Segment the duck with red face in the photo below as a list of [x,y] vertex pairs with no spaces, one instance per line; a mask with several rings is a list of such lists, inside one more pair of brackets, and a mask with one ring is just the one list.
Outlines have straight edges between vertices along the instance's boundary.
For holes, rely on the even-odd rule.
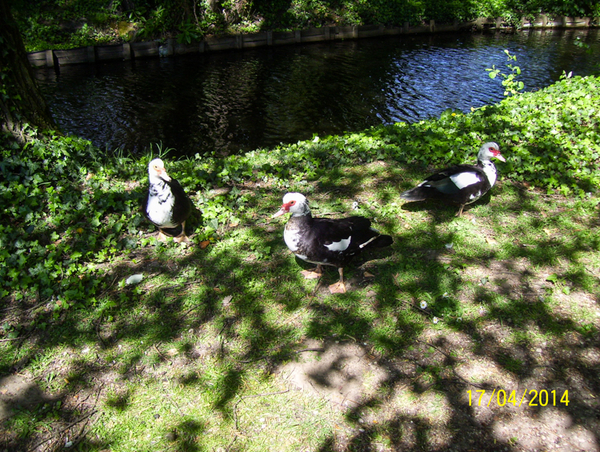
[[475,202],[489,191],[494,185],[497,179],[497,170],[491,159],[497,159],[505,163],[505,158],[501,155],[498,144],[494,142],[488,142],[482,145],[478,154],[478,160],[476,165],[457,165],[438,172],[428,177],[416,187],[403,193],[401,197],[409,202],[436,199],[454,203],[460,206],[457,216],[461,216],[465,205]]
[[372,227],[369,219],[359,216],[354,216],[340,219],[314,218],[311,213],[306,197],[299,193],[287,193],[283,198],[283,203],[280,210],[272,217],[276,217],[288,213],[292,214],[284,230],[284,240],[289,249],[299,258],[307,262],[317,264],[316,271],[303,271],[304,277],[311,278],[320,277],[322,273],[322,265],[337,267],[340,281],[328,287],[331,293],[345,293],[346,289],[343,278],[343,269],[356,255],[369,248],[376,248],[389,246],[394,242],[389,235],[382,235]]

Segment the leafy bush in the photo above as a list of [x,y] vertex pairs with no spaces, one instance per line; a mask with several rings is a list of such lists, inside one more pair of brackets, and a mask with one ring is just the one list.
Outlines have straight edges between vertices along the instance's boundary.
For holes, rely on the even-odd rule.
[[120,217],[130,214],[133,207],[112,190],[107,181],[95,182],[92,177],[85,181],[87,175],[102,168],[96,157],[96,152],[87,141],[71,138],[58,138],[47,141],[38,140],[31,143],[19,155],[8,149],[2,149],[0,195],[5,211],[0,237],[2,243],[0,259],[0,296],[5,297],[11,292],[16,299],[27,298],[48,298],[54,295],[62,295],[64,303],[70,303],[84,296],[93,297],[99,281],[96,277],[97,269],[91,264],[103,261],[93,256],[97,253],[104,255],[123,248],[117,236],[123,226],[118,224]]
[[[245,33],[263,30],[288,30],[311,27],[381,24],[391,26],[401,26],[407,22],[414,25],[434,20],[440,23],[470,20],[480,17],[502,17],[517,25],[522,17],[532,17],[544,12],[552,16],[587,16],[600,19],[600,6],[587,0],[568,2],[556,0],[539,0],[532,2],[517,0],[486,0],[475,2],[432,0],[353,0],[345,1],[299,0],[286,1],[280,0],[230,0],[219,2],[217,9],[207,0],[183,0],[179,2],[149,1],[123,2],[106,0],[69,2],[50,0],[35,2],[17,1],[11,3],[12,12],[18,23],[28,51],[76,47],[128,40],[136,36],[145,39],[178,38],[180,42],[190,42],[209,34]],[[135,5],[130,11],[125,5]]]

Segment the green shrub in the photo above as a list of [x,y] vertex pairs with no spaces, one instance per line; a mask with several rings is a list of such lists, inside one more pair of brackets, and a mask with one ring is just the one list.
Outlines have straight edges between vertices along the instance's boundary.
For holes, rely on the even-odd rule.
[[[18,0],[11,3],[13,14],[18,23],[28,51],[69,48],[127,40],[134,36],[148,40],[155,39],[177,38],[181,42],[189,42],[200,39],[207,34],[220,34],[274,30],[289,30],[311,27],[379,24],[389,26],[401,26],[406,22],[414,25],[433,20],[439,23],[472,20],[478,17],[503,17],[514,25],[518,24],[522,17],[533,17],[543,12],[553,16],[587,16],[600,19],[600,6],[588,0],[569,2],[554,0],[539,0],[532,2],[517,0],[485,0],[478,2],[431,0],[339,0],[335,1],[313,0],[272,1],[252,0],[229,0],[221,2],[214,10],[208,0],[184,0],[180,2],[141,1],[129,2],[98,0],[71,2],[44,0],[35,3]],[[122,33],[118,31],[124,23],[131,33]],[[125,6],[133,4],[135,8],[129,11]]]

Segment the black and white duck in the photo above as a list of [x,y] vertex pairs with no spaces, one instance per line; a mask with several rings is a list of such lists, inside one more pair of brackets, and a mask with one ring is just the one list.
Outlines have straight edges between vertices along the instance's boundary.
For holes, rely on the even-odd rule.
[[343,275],[343,268],[350,262],[352,258],[368,248],[385,247],[393,243],[392,237],[388,235],[382,235],[372,227],[369,219],[360,216],[356,216],[340,219],[314,218],[311,214],[308,202],[305,196],[299,193],[287,193],[283,198],[283,203],[280,209],[273,217],[277,217],[287,213],[292,214],[284,229],[284,240],[289,249],[299,258],[307,262],[317,264],[316,271],[302,271],[306,278],[313,278],[322,276],[322,265],[334,266],[338,269],[339,281],[328,287],[331,293],[346,293]]
[[465,205],[474,202],[483,196],[493,187],[497,179],[497,169],[490,159],[495,158],[505,163],[505,158],[501,155],[498,144],[494,142],[487,142],[481,146],[478,156],[478,160],[476,165],[465,164],[453,166],[429,176],[416,187],[403,193],[401,197],[409,202],[436,199],[454,203],[460,206],[457,216],[461,216]]
[[[185,232],[185,223],[189,216],[192,210],[192,203],[178,181],[168,175],[165,169],[164,162],[158,158],[151,161],[148,166],[149,182],[149,188],[148,195],[143,203],[143,211],[147,218],[159,228],[159,240],[166,240],[167,235],[174,236],[174,241],[179,242],[187,242],[189,240]],[[166,230],[178,228],[181,226],[181,231],[178,235]]]

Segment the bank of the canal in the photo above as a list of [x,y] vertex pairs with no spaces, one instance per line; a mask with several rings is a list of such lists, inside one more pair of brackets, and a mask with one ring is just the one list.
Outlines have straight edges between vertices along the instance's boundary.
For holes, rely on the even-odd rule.
[[257,33],[239,34],[220,36],[209,36],[196,42],[182,43],[173,38],[140,42],[125,42],[118,44],[79,47],[75,49],[57,50],[51,49],[28,53],[30,64],[37,67],[44,66],[57,68],[66,65],[103,62],[113,60],[126,60],[154,57],[163,57],[229,50],[253,49],[258,47],[275,46],[375,37],[485,30],[511,32],[516,30],[589,28],[594,25],[594,20],[588,17],[569,17],[559,16],[552,18],[543,14],[533,19],[522,18],[518,27],[501,18],[481,18],[471,21],[460,22],[456,21],[450,24],[438,23],[434,20],[418,25],[412,25],[407,22],[401,27],[388,27],[380,25],[344,26],[321,27],[290,31],[266,31]]

